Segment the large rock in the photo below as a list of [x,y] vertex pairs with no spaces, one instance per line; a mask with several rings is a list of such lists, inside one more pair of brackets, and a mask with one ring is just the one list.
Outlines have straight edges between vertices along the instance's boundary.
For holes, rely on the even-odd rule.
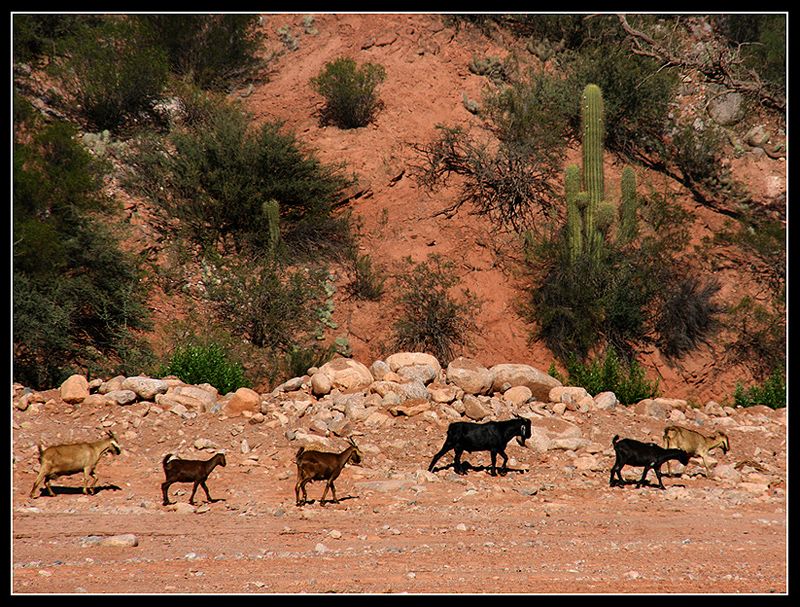
[[492,390],[498,392],[505,392],[509,387],[520,386],[527,386],[531,390],[533,397],[541,401],[547,401],[552,388],[562,386],[561,382],[546,373],[526,364],[502,363],[489,368],[492,375]]
[[474,395],[485,394],[491,389],[493,376],[489,369],[488,369],[476,361],[463,357],[458,357],[449,363],[446,370],[448,382],[452,383],[462,389],[465,393]]
[[420,352],[400,352],[388,356],[385,361],[389,367],[393,372],[398,372],[401,368],[416,365],[428,365],[434,370],[436,374],[441,370],[441,366],[438,360],[433,356],[429,354]]
[[331,380],[332,387],[341,390],[355,390],[367,388],[373,381],[373,376],[367,367],[361,363],[349,358],[336,358],[326,363],[320,367],[318,372],[325,373]]
[[260,395],[255,391],[246,387],[242,387],[237,389],[226,405],[224,410],[227,415],[232,416],[240,415],[246,411],[253,413],[260,412],[261,400]]
[[72,404],[80,403],[89,396],[89,381],[82,375],[76,374],[71,376],[60,385],[60,396],[63,401]]
[[577,403],[589,394],[583,387],[563,386],[558,386],[551,389],[549,393],[549,400],[552,402],[560,402],[566,404]]
[[465,416],[473,420],[479,421],[490,415],[490,412],[486,406],[475,396],[466,394],[463,399],[465,410]]
[[163,394],[167,392],[168,388],[168,384],[164,381],[159,379],[155,379],[143,376],[127,377],[121,384],[120,389],[133,391],[141,400],[153,400],[156,394]]
[[166,394],[162,394],[156,395],[155,400],[156,404],[162,404],[169,405],[180,404],[191,410],[199,412],[208,412],[214,409],[217,404],[218,393],[215,388],[211,387],[208,389],[190,385],[180,385],[168,390]]

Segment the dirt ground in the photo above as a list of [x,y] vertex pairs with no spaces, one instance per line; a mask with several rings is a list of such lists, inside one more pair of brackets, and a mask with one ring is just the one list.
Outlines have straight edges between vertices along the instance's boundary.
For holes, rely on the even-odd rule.
[[[509,443],[509,473],[493,478],[486,469],[488,453],[465,454],[472,467],[464,477],[452,472],[452,454],[442,457],[432,477],[426,473],[428,463],[443,441],[447,423],[419,416],[394,418],[392,426],[374,429],[356,425],[353,432],[364,455],[363,465],[346,467],[337,483],[339,503],[318,503],[324,486],[316,481],[307,487],[314,502],[298,508],[294,496],[296,446],[286,438],[286,431],[303,423],[252,423],[246,418],[207,413],[188,420],[147,405],[74,407],[56,398],[13,414],[12,593],[176,594],[181,593],[521,594],[648,593],[787,593],[787,473],[785,412],[738,410],[727,418],[709,418],[704,429],[726,428],[732,447],[727,454],[711,452],[718,464],[736,467],[741,478],[705,478],[701,465],[692,460],[682,476],[665,477],[666,491],[653,487],[609,487],[613,435],[658,440],[666,421],[638,414],[630,408],[565,414],[592,443],[576,451],[553,449],[542,452]],[[122,443],[121,455],[105,455],[98,468],[98,492],[91,497],[81,494],[81,475],[55,480],[56,496],[28,497],[38,469],[36,442],[51,444],[94,439],[111,428]],[[169,451],[188,458],[208,459],[217,448],[227,452],[227,467],[215,469],[208,481],[212,504],[199,489],[194,508],[187,504],[192,485],[175,484],[169,493],[177,505],[161,506],[162,458]],[[100,543],[130,533],[136,540],[120,546]],[[642,469],[624,468],[626,479],[637,479]],[[555,416],[532,420],[534,427],[554,423]],[[194,449],[199,439],[212,448]]]

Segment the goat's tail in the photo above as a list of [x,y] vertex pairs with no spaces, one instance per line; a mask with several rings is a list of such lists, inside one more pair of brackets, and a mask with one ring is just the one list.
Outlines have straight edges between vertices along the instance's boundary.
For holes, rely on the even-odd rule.
[[164,457],[162,461],[162,467],[166,467],[166,465],[168,461],[173,455],[172,453],[167,453]]
[[616,445],[619,439],[619,435],[615,435],[612,439],[612,446]]
[[305,447],[303,446],[301,446],[296,453],[295,458],[295,462],[297,463],[301,456],[304,452],[305,451]]
[[38,454],[38,458],[40,463],[41,463],[43,454],[43,450],[41,444],[37,444]]

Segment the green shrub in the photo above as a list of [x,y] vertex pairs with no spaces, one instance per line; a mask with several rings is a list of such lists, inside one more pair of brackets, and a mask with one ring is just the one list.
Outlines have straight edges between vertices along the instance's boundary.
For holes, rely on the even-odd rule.
[[14,62],[22,62],[37,61],[45,57],[52,57],[62,54],[64,50],[64,42],[81,31],[87,24],[98,23],[101,18],[96,16],[73,14],[18,14],[13,16],[13,52]]
[[256,251],[272,248],[274,236],[270,226],[273,218],[264,205],[276,203],[279,210],[280,238],[289,251],[314,248],[318,252],[328,242],[338,246],[350,245],[347,215],[333,216],[333,206],[341,199],[343,189],[353,182],[343,174],[343,166],[324,165],[312,154],[304,152],[293,134],[284,132],[282,123],[268,122],[255,129],[250,127],[250,117],[233,105],[222,104],[205,108],[197,123],[173,132],[168,144],[154,151],[150,141],[144,143],[136,160],[136,188],[152,197],[169,216],[179,219],[181,226],[192,240],[207,246],[232,242],[236,249]]
[[243,366],[238,362],[231,360],[229,353],[217,343],[210,343],[205,345],[190,345],[177,347],[161,371],[161,376],[174,375],[187,384],[197,384],[208,383],[215,387],[222,395],[235,391],[241,387],[249,387],[250,383],[245,377]]
[[787,406],[786,395],[786,382],[785,373],[782,368],[775,368],[763,383],[754,385],[746,388],[739,382],[737,382],[734,395],[734,401],[737,406],[747,407],[757,405],[765,405],[771,408],[776,409]]
[[140,266],[135,258],[119,249],[121,234],[114,233],[100,217],[113,211],[111,201],[104,196],[101,189],[105,166],[97,163],[75,140],[76,129],[69,124],[57,121],[43,127],[34,121],[26,124],[24,131],[32,135],[30,141],[14,143],[13,234],[14,379],[41,389],[49,388],[77,369],[88,369],[99,373],[124,368],[128,357],[146,356],[146,347],[132,338],[132,331],[149,327],[149,317],[145,304],[147,293]]
[[343,129],[356,128],[366,126],[372,119],[380,104],[375,88],[387,77],[382,65],[367,63],[359,67],[353,59],[341,57],[326,64],[320,74],[311,79],[311,83],[315,91],[325,97],[327,103],[322,111],[323,123],[331,123]]
[[722,167],[722,152],[724,141],[723,136],[719,129],[709,125],[700,134],[690,125],[682,125],[677,127],[669,147],[669,154],[672,161],[681,172],[686,180],[692,183],[702,184],[708,187],[719,187],[722,180],[728,177]]
[[150,112],[155,102],[159,99],[167,81],[168,69],[165,53],[160,49],[146,43],[139,28],[131,20],[110,18],[103,21],[102,25],[81,31],[70,40],[69,47],[69,59],[64,66],[63,73],[65,84],[81,106],[81,111],[92,127],[98,130],[106,129],[117,132],[127,124]]
[[258,14],[226,14],[204,15],[176,14],[136,15],[147,30],[148,38],[154,47],[163,48],[167,57],[171,71],[176,75],[189,77],[198,87],[220,89],[260,64],[256,54],[259,46],[258,25]]
[[774,369],[784,367],[786,358],[786,324],[787,320],[784,302],[777,302],[773,310],[747,297],[743,297],[738,303],[728,308],[727,313],[726,324],[733,336],[725,345],[727,355],[733,363],[745,365],[757,378],[766,378]]
[[296,377],[300,377],[307,374],[308,369],[312,367],[320,367],[331,359],[336,351],[334,346],[324,347],[315,344],[308,346],[292,345],[285,354],[284,370],[285,379],[290,379]]
[[568,374],[567,385],[584,387],[590,394],[595,395],[604,391],[613,391],[620,402],[627,405],[636,403],[646,398],[653,398],[659,395],[658,388],[659,380],[651,381],[647,380],[644,369],[633,358],[628,362],[621,361],[613,347],[609,347],[602,358],[596,358],[588,364],[579,363],[574,357],[566,364]]
[[398,318],[394,325],[394,349],[402,351],[422,351],[430,353],[445,364],[454,358],[456,347],[468,344],[469,333],[476,329],[475,316],[480,306],[475,295],[467,289],[461,289],[462,298],[459,302],[451,296],[450,290],[460,282],[453,271],[453,263],[434,253],[424,262],[414,263],[410,257],[406,258],[406,270],[398,276],[398,290],[397,303],[400,309]]
[[372,258],[369,254],[361,255],[356,254],[352,260],[353,270],[353,279],[349,286],[351,294],[358,299],[375,301],[380,299],[383,294],[386,280],[386,277],[382,275],[382,269],[376,268],[373,264]]

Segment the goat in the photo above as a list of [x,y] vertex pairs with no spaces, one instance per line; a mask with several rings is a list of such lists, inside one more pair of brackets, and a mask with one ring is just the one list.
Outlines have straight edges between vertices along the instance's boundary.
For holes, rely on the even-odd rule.
[[[611,470],[610,487],[626,484],[620,470],[626,465],[645,468],[641,478],[636,484],[639,489],[645,482],[646,476],[651,468],[655,471],[659,484],[659,489],[667,489],[663,484],[660,469],[664,462],[675,459],[686,465],[690,457],[685,451],[678,449],[665,449],[654,443],[646,443],[627,438],[620,440],[618,434],[611,439],[616,455],[616,460]],[[615,474],[619,478],[615,481]]]
[[226,461],[224,453],[219,452],[208,460],[190,460],[173,457],[170,452],[163,458],[162,465],[167,479],[161,486],[164,506],[174,503],[169,501],[168,494],[169,487],[175,482],[193,482],[193,489],[189,501],[194,506],[194,499],[198,486],[202,487],[209,502],[221,501],[212,499],[205,481],[216,466],[226,467]]
[[[50,480],[59,476],[65,476],[83,472],[83,494],[94,494],[94,487],[97,482],[95,468],[101,456],[109,450],[117,455],[121,453],[121,449],[113,432],[107,430],[107,436],[99,441],[51,446],[43,450],[41,445],[38,445],[40,469],[29,496],[35,499],[37,490],[43,482],[50,496],[55,495],[50,484]],[[89,485],[88,480],[90,476],[93,482]]]
[[[664,448],[678,448],[687,452],[690,457],[700,457],[703,461],[707,478],[709,474],[709,468],[706,457],[711,449],[720,447],[725,455],[730,449],[730,444],[727,435],[721,430],[716,431],[710,438],[698,432],[681,426],[669,426],[664,429]],[[668,462],[668,475],[672,474],[670,465]]]
[[508,457],[505,452],[506,445],[515,436],[519,445],[524,447],[526,438],[531,438],[531,421],[516,415],[513,419],[502,421],[492,421],[483,423],[463,422],[452,422],[448,428],[445,443],[431,461],[427,471],[432,472],[437,461],[449,450],[454,450],[454,470],[459,474],[465,474],[466,470],[460,459],[463,452],[490,451],[491,457],[491,475],[496,477],[496,457],[499,452],[503,459],[501,474],[506,474]]
[[[333,453],[310,450],[300,447],[296,454],[295,460],[297,467],[297,481],[295,487],[296,505],[301,506],[308,501],[305,485],[310,481],[323,480],[327,481],[319,504],[324,505],[325,498],[330,488],[334,503],[338,503],[335,490],[334,482],[339,476],[345,465],[351,461],[355,464],[362,464],[362,454],[352,438],[347,438],[350,445],[340,453]],[[301,490],[303,497],[301,502],[300,497]]]

